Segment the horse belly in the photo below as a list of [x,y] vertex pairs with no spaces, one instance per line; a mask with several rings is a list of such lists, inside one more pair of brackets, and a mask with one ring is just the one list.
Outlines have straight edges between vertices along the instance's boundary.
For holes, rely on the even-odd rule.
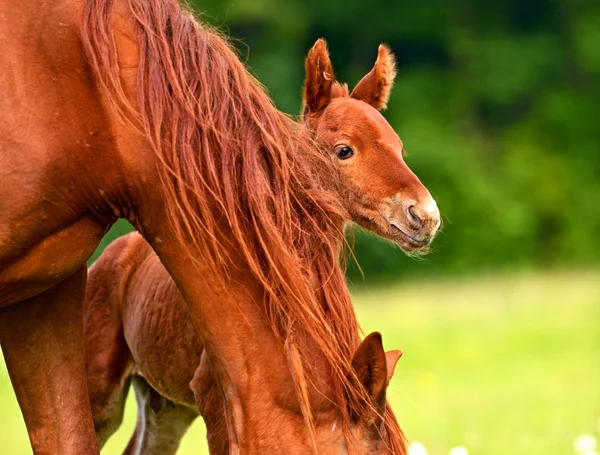
[[134,359],[138,373],[143,376],[154,389],[173,402],[195,407],[196,405],[190,383],[200,363],[203,348],[187,307],[178,289],[156,256],[152,256],[147,267],[140,267],[128,292],[127,301],[123,309],[123,318],[125,337]]

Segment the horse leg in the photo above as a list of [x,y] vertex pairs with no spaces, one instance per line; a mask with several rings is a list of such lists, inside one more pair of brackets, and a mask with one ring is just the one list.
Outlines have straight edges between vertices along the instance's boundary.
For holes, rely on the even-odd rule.
[[130,384],[131,372],[134,366],[134,361],[124,336],[118,292],[111,292],[118,288],[118,283],[112,283],[101,267],[95,267],[90,270],[86,291],[84,325],[85,359],[88,390],[98,445],[101,449],[107,441],[118,429],[122,423],[125,404]]
[[209,451],[211,455],[228,455],[230,452],[228,421],[226,414],[225,401],[221,390],[212,371],[205,350],[202,353],[200,364],[197,368],[190,384],[198,408],[206,426]]
[[38,295],[0,310],[0,340],[11,380],[26,424],[34,454],[99,454],[86,386],[82,326],[82,305],[86,281],[86,271],[84,267],[51,288]]
[[[122,384],[108,383],[104,383],[105,388],[98,393],[89,397],[94,396],[97,400],[91,402],[93,413],[94,423],[98,445],[102,449],[108,440],[119,428],[123,420],[124,411],[130,383],[130,378],[127,378]],[[97,399],[102,397],[106,397],[106,401],[101,401]]]
[[[106,359],[101,357],[91,357],[86,349],[86,364],[89,395],[97,441],[101,449],[108,440],[118,429],[122,423],[126,400],[131,380],[127,364],[122,363],[123,358],[115,357]],[[108,365],[104,362],[113,362]]]
[[186,431],[199,414],[191,408],[171,402],[157,392],[140,376],[135,375],[132,380],[138,407],[138,417],[135,430],[123,455],[170,455],[175,454]]

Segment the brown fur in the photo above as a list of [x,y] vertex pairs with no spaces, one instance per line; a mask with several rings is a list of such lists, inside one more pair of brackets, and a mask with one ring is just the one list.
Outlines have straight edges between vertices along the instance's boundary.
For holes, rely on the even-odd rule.
[[[232,444],[247,453],[255,448],[306,445],[306,434],[287,408],[259,387],[248,368],[248,358],[257,358],[255,369],[269,371],[273,359],[256,357],[262,349],[280,350],[297,326],[305,328],[307,343],[298,343],[301,359],[315,351],[332,372],[332,400],[339,409],[367,406],[370,401],[358,383],[346,381],[351,369],[351,355],[359,342],[357,327],[346,325],[349,302],[337,256],[346,213],[340,173],[328,154],[294,123],[277,110],[220,36],[196,22],[172,0],[59,0],[42,4],[29,0],[6,0],[0,17],[1,85],[0,199],[3,208],[0,229],[0,340],[35,453],[97,454],[90,410],[86,397],[81,333],[77,330],[87,260],[110,225],[120,216],[129,219],[143,234],[182,290],[220,386],[226,394]],[[415,176],[406,196],[418,205],[421,200],[431,224],[419,223],[402,241],[415,237],[428,242],[437,228],[428,195]],[[271,407],[258,409],[251,406],[248,396],[262,397]],[[276,425],[264,441],[265,415]],[[393,230],[380,219],[372,221],[394,238]],[[255,322],[268,319],[270,331],[259,331]],[[398,195],[398,186],[390,185],[379,194]],[[333,332],[324,313],[340,321]],[[390,210],[403,204],[387,202],[383,206]],[[376,211],[370,206],[368,216],[374,219]]]
[[304,116],[317,113],[327,105],[329,104],[332,96],[332,85],[334,81],[333,69],[328,54],[326,43],[323,39],[319,39],[313,46],[308,55],[305,61],[305,78],[303,102],[304,103],[303,112]]
[[[174,288],[166,272],[152,256],[144,242],[132,239],[121,239],[108,249],[92,269],[86,306],[87,310],[86,333],[89,384],[99,440],[103,443],[107,436],[103,429],[121,413],[123,404],[123,387],[127,387],[129,374],[143,374],[159,393],[185,406],[179,408],[186,415],[194,404],[188,388],[188,382],[196,397],[198,408],[207,421],[210,453],[225,453],[228,447],[223,406],[218,400],[219,393],[205,356],[202,357],[201,343],[195,336],[181,298],[176,290],[166,291]],[[325,145],[333,150],[338,137],[349,137],[354,133],[361,134],[364,140],[371,136],[365,133],[365,124],[376,123],[380,117],[362,119],[362,128],[355,133],[356,122],[349,129],[344,121],[333,128],[328,122],[345,111],[328,96],[324,100],[323,111],[318,116],[304,115],[312,130],[328,124],[330,129],[325,130]],[[285,345],[287,361],[292,373],[292,387],[301,398],[300,405],[308,427],[313,435],[313,442],[318,439],[310,403],[310,394],[303,362],[292,336],[287,338]],[[371,352],[384,354],[381,348],[375,351],[363,349],[365,355],[359,356],[366,366],[352,365],[363,385],[370,384],[378,390],[370,390],[374,405],[382,412],[386,387],[400,352],[392,350],[387,356],[390,372],[374,386],[370,379],[378,374],[368,369],[373,364],[384,364],[386,359],[372,359]],[[320,39],[309,53],[306,62],[307,79],[305,83],[304,100],[306,104],[314,104],[314,97],[321,97],[320,92],[309,90],[312,85],[320,86],[319,78],[325,78],[318,65],[326,65],[332,75],[332,70],[324,41]],[[111,335],[102,343],[98,342],[98,316],[106,310],[117,316],[109,320],[124,327],[129,339],[129,348],[124,348],[122,337]],[[173,344],[180,346],[181,354],[169,357],[170,370],[177,372],[176,376],[162,372],[158,359],[166,358],[166,346],[156,342],[154,333],[173,338]],[[110,369],[94,367],[106,357],[114,359],[114,364],[123,373],[111,381],[103,380],[96,371]],[[366,413],[362,418],[358,412],[354,419],[369,427],[377,421],[375,413]],[[116,351],[130,352],[136,368],[125,367]],[[142,425],[131,440],[137,440],[142,435],[161,431],[157,426],[148,429]],[[356,101],[350,101],[367,112],[372,108]],[[352,167],[342,166],[343,174],[349,174]],[[147,283],[147,287],[132,284],[132,280]],[[100,325],[104,332],[118,334],[119,330],[108,330]],[[403,449],[396,447],[392,453],[402,453]],[[363,183],[367,195],[372,190]],[[365,164],[358,175],[365,175]],[[364,153],[378,153],[367,148]],[[194,375],[192,365],[199,365]],[[184,420],[182,429],[187,428],[188,422]],[[142,406],[139,413],[149,412]],[[379,137],[373,137],[375,148]],[[115,405],[115,396],[120,405]]]
[[[109,246],[91,269],[85,303],[85,336],[88,385],[98,440],[101,447],[120,425],[129,384],[132,379],[138,403],[138,424],[128,446],[127,454],[163,455],[175,453],[186,430],[199,413],[205,419],[210,454],[223,455],[229,453],[229,446],[226,409],[221,392],[201,342],[194,329],[186,304],[170,277],[148,245],[136,232],[119,239]],[[403,441],[394,438],[393,414],[387,417],[385,431],[381,433],[381,416],[385,411],[385,392],[401,351],[384,352],[379,335],[371,334],[358,348],[352,359],[354,371],[378,412],[361,413],[348,409],[352,416],[351,434],[355,442],[355,454],[406,454]],[[312,426],[314,451],[321,454],[339,455],[341,423],[338,410],[320,406],[314,416],[310,407],[302,412],[315,418],[306,424]],[[288,343],[286,356],[291,369],[299,368],[300,388],[307,404],[312,402],[302,360],[298,357],[295,343]],[[322,365],[317,354],[307,359],[316,365],[312,371]],[[287,393],[293,396],[294,384]],[[327,393],[327,387],[321,387],[321,393]],[[334,423],[338,432],[331,431]],[[318,374],[328,377],[327,371]],[[267,382],[264,387],[274,387]]]
[[[357,342],[358,326],[347,316],[350,306],[342,272],[337,263],[341,237],[340,227],[346,215],[329,182],[339,180],[332,162],[309,136],[297,135],[297,125],[274,109],[264,109],[271,104],[258,85],[252,81],[229,46],[221,39],[179,11],[177,3],[166,1],[160,6],[130,0],[130,10],[142,29],[140,82],[154,90],[147,98],[144,90],[138,93],[142,127],[164,167],[160,168],[169,218],[183,221],[174,225],[176,239],[182,243],[191,243],[216,273],[213,284],[226,290],[228,271],[233,264],[226,252],[231,248],[240,252],[251,273],[265,291],[265,313],[274,331],[284,340],[293,335],[295,326],[300,326],[322,353],[333,374],[331,381],[334,402],[340,405],[348,400],[361,409],[369,406],[363,391],[356,382],[346,380],[352,373],[350,361]],[[110,24],[109,11],[89,8],[86,17],[90,37],[83,40],[94,62],[94,55],[104,55],[106,64],[95,68],[100,80],[115,94],[124,92],[117,76],[116,54],[97,30]],[[324,49],[315,49],[317,70],[325,81],[334,77],[324,60]],[[319,295],[314,293],[311,280],[315,278],[327,286],[322,291],[333,322],[326,320]],[[245,140],[243,149],[237,138],[213,132],[237,130]],[[326,89],[313,91],[319,108],[325,105]],[[314,275],[303,273],[306,260],[313,261]],[[220,103],[210,103],[215,91],[222,93]],[[286,151],[281,144],[297,144],[295,151]],[[300,358],[306,358],[305,347],[298,347]],[[125,98],[114,100],[129,106]],[[343,413],[344,424],[349,425],[349,418]],[[214,208],[224,221],[218,221]],[[198,105],[212,108],[199,110]],[[168,30],[159,24],[170,24]],[[202,90],[210,85],[213,91]],[[302,159],[292,159],[297,153]]]
[[360,81],[351,93],[351,97],[365,102],[380,110],[386,108],[396,74],[396,67],[395,58],[387,46],[383,44],[379,46],[377,59],[373,69]]

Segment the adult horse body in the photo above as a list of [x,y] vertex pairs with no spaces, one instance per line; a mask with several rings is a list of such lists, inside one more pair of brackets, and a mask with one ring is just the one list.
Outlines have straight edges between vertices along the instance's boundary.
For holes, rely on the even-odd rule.
[[[299,400],[291,404],[253,382],[252,371],[269,371],[269,365],[249,363],[260,349],[274,350],[269,363],[286,362],[280,343],[290,337],[297,321],[307,326],[306,338],[333,375],[330,401],[341,410],[351,398],[368,400],[361,388],[340,386],[352,370],[351,355],[358,344],[357,330],[331,334],[325,321],[314,317],[314,308],[348,299],[337,264],[339,222],[345,217],[336,183],[339,179],[337,169],[323,150],[275,108],[222,39],[184,14],[174,0],[62,0],[41,3],[30,0],[5,0],[0,7],[0,67],[0,216],[0,342],[35,453],[75,454],[98,453],[85,383],[81,312],[86,276],[85,263],[110,225],[119,217],[127,218],[144,235],[182,291],[226,402],[231,450],[246,453],[309,453],[314,441],[298,416]],[[436,218],[431,197],[415,178],[404,198],[393,184],[382,188],[378,212],[387,211],[387,217],[374,217],[373,200],[364,207],[365,224],[375,223],[409,249],[426,244],[436,229],[423,229],[422,220]],[[261,312],[240,314],[239,302],[263,302],[276,330],[264,334],[252,323],[264,320]],[[349,355],[343,359],[326,348],[335,337]],[[263,396],[265,408],[253,409],[246,407],[249,395]],[[268,421],[271,435],[267,442],[260,437]],[[317,253],[310,275],[303,267]],[[397,168],[409,173],[398,153]],[[305,359],[303,344],[297,358]]]

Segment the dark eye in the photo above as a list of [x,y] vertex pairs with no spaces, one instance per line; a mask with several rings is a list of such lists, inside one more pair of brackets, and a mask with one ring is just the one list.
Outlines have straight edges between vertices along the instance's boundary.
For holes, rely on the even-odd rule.
[[348,146],[344,145],[340,145],[335,148],[335,151],[338,157],[339,158],[343,160],[347,159],[351,157],[355,154],[354,150]]

